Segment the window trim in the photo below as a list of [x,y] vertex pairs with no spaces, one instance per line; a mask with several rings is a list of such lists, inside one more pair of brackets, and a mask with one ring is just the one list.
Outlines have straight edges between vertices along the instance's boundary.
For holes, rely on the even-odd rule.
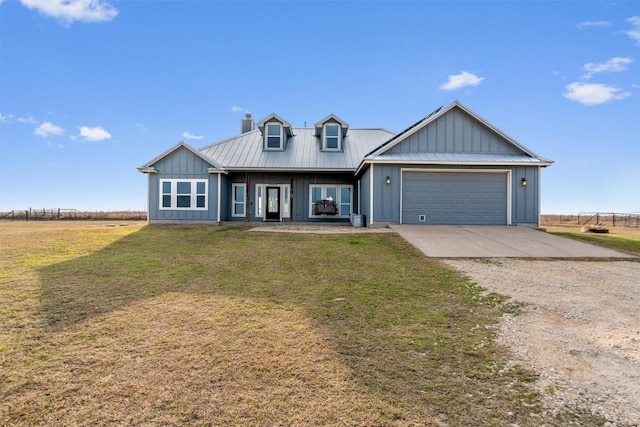
[[338,208],[338,215],[332,216],[328,216],[334,218],[351,218],[351,212],[347,214],[342,214],[341,205],[346,204],[341,201],[342,196],[341,191],[344,188],[349,188],[350,192],[349,210],[353,211],[354,193],[353,185],[343,184],[309,184],[309,218],[326,218],[326,215],[314,215],[313,210],[314,204],[312,187],[321,187],[321,197],[326,197],[326,189],[329,187],[336,187],[336,201]]
[[[204,211],[208,210],[209,192],[207,179],[159,179],[159,210],[169,211],[169,210],[192,211]],[[183,183],[186,182],[190,183],[190,207],[177,207],[178,192],[177,191],[178,183]],[[163,206],[164,195],[170,195],[170,206],[168,207]],[[197,207],[198,196],[204,196],[204,207]],[[171,186],[169,193],[164,193],[163,188],[165,182],[169,182]],[[198,183],[204,183],[204,193],[198,193]],[[186,193],[180,193],[180,195],[186,195]]]
[[[280,151],[284,149],[284,127],[282,123],[275,121],[265,123],[265,128],[264,126],[265,132],[263,146],[264,150],[275,151]],[[269,126],[278,126],[279,130],[279,135],[278,135],[280,142],[278,147],[269,147],[269,137],[275,138],[277,136],[269,135]]]
[[[247,193],[246,194],[247,188],[247,183],[232,183],[231,208],[231,216],[237,218],[242,218],[246,217],[247,210],[246,209],[247,205],[246,201]],[[243,194],[243,199],[240,201],[236,200],[236,188],[241,187],[244,189]],[[236,213],[236,206],[242,205],[243,209],[243,213],[241,214]]]
[[[342,126],[338,123],[333,122],[323,123],[322,136],[322,151],[342,151]],[[327,134],[327,126],[336,126],[338,129],[338,135],[329,137]],[[327,140],[329,138],[337,138],[337,148],[332,148],[328,147]]]
[[[267,200],[265,190],[266,187],[279,187],[281,192],[280,197],[280,201],[281,219],[287,219],[291,217],[291,209],[290,202],[291,188],[290,184],[280,184],[258,183],[255,186],[254,200],[255,208],[255,218],[264,218]],[[260,193],[262,198],[260,202]]]

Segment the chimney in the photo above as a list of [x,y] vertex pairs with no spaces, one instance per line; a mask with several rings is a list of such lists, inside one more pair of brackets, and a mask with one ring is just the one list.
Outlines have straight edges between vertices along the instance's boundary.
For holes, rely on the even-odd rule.
[[245,113],[245,118],[241,120],[241,133],[243,134],[254,130],[255,128],[255,124],[252,118],[252,117],[251,113]]

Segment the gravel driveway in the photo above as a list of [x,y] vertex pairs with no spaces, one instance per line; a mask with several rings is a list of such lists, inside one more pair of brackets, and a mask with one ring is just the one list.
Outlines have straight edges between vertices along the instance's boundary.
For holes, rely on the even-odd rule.
[[503,294],[522,304],[521,315],[502,317],[498,341],[511,349],[518,364],[531,367],[541,375],[536,383],[548,408],[554,412],[566,403],[584,407],[607,418],[610,422],[631,425],[640,425],[640,263],[629,261],[604,262],[570,261],[546,261],[503,259],[487,261],[466,259],[442,261],[469,277],[488,291]]

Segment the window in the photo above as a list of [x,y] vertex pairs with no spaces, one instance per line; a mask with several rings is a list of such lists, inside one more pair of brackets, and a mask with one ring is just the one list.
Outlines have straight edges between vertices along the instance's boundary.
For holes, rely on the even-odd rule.
[[169,180],[160,180],[160,210],[207,210],[207,192],[208,180],[178,180],[173,179]]
[[341,150],[340,139],[340,125],[336,124],[324,124],[323,141],[323,150]]
[[259,218],[263,217],[263,205],[264,201],[263,196],[263,188],[264,188],[262,184],[256,184],[255,209],[255,216]]
[[245,217],[246,191],[246,184],[242,183],[233,183],[232,186],[232,200],[233,198],[232,207],[232,217]]
[[282,124],[278,123],[268,123],[266,126],[266,149],[283,149],[283,129]]
[[352,198],[353,188],[349,185],[314,185],[310,185],[310,204],[309,217],[320,217],[320,215],[314,215],[314,203],[319,200],[323,200],[330,199],[337,203],[338,211],[337,217],[350,217],[352,210]]

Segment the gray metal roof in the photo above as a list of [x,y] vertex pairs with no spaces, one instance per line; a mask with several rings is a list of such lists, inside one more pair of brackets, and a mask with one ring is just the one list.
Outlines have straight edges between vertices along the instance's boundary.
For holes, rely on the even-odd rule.
[[395,135],[386,129],[356,129],[350,128],[342,143],[343,151],[321,151],[321,139],[315,135],[315,128],[293,128],[293,136],[289,137],[284,151],[275,151],[263,150],[263,138],[261,132],[257,130],[250,132],[204,147],[199,150],[204,156],[214,159],[226,169],[259,170],[314,170],[337,171],[355,171],[365,155]]
[[387,152],[374,156],[370,156],[366,159],[375,162],[411,163],[454,164],[462,164],[466,163],[473,164],[502,164],[506,165],[521,164],[526,164],[530,165],[534,164],[546,166],[554,162],[550,160],[538,157],[532,157],[526,154],[475,153],[441,153]]

